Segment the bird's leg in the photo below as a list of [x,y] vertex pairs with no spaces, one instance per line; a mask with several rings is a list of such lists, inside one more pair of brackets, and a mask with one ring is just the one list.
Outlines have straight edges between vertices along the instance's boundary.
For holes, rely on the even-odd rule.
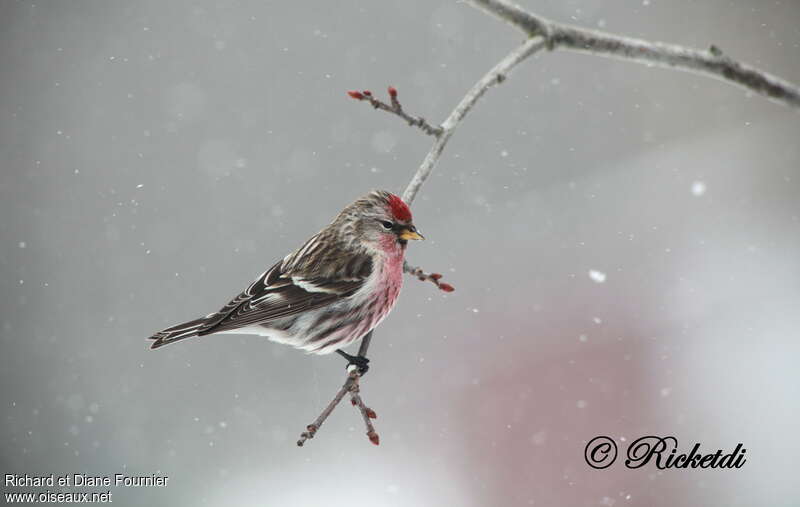
[[340,349],[336,350],[336,352],[343,357],[348,360],[348,367],[351,365],[355,366],[360,376],[362,377],[366,374],[369,369],[369,361],[370,361],[367,357],[360,355],[352,355],[347,353]]

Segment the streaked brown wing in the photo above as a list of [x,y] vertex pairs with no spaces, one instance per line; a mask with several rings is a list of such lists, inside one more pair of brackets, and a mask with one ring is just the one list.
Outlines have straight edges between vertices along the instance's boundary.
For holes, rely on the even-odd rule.
[[262,275],[245,290],[216,313],[209,316],[197,335],[203,335],[236,329],[256,324],[268,323],[273,320],[320,308],[339,300],[353,295],[363,286],[371,271],[371,259],[364,254],[363,265],[368,265],[369,269],[361,269],[357,276],[349,276],[345,279],[318,276],[307,278],[297,274],[281,272],[283,262],[279,262]]

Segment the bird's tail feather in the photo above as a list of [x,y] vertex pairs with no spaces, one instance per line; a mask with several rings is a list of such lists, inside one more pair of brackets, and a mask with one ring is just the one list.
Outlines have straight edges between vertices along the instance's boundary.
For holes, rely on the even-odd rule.
[[190,337],[197,336],[199,330],[206,321],[205,317],[167,328],[147,338],[154,341],[151,345],[150,349],[156,349],[165,345],[173,343]]

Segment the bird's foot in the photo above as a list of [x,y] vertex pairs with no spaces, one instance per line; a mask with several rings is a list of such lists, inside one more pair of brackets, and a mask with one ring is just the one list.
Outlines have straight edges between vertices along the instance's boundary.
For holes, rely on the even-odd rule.
[[356,356],[347,353],[341,350],[336,350],[336,352],[349,361],[347,365],[348,370],[351,365],[357,369],[358,374],[362,377],[366,374],[369,369],[369,364],[370,360],[366,357],[358,355]]

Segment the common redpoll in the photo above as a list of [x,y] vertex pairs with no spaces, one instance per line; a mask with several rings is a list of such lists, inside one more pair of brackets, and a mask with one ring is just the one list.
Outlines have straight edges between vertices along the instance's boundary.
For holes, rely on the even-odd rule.
[[404,256],[408,240],[423,240],[413,224],[410,210],[400,197],[385,191],[373,191],[344,208],[331,223],[256,279],[250,286],[216,313],[165,329],[151,336],[153,349],[191,337],[227,333],[263,335],[276,342],[286,344],[317,354],[326,354],[336,351],[358,365],[356,358],[340,350],[370,332],[386,317],[395,304],[402,285]]

